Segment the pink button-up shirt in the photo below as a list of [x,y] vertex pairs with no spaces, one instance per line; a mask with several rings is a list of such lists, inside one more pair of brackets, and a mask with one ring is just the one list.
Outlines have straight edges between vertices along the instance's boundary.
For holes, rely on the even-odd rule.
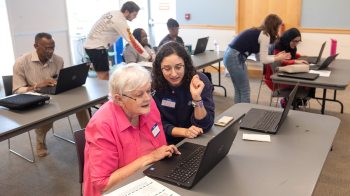
[[[161,121],[160,115],[154,100],[152,100],[149,114],[141,115],[139,119],[139,129],[132,126],[121,107],[112,101],[106,103],[94,114],[86,128],[85,135],[86,139],[84,171],[84,195],[89,196],[101,195],[102,191],[107,184],[109,180],[110,175],[119,168],[123,167],[151,150],[150,145],[153,146],[153,150],[163,145],[167,145],[166,140]],[[155,135],[156,131],[153,130],[159,128],[159,134]],[[148,143],[144,141],[147,139]]]

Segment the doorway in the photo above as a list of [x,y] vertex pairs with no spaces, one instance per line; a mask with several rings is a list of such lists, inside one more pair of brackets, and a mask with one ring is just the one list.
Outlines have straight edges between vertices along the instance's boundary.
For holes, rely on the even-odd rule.
[[172,18],[176,19],[176,0],[148,0],[149,8],[149,19],[148,23],[149,27],[149,40],[152,46],[158,46],[160,42],[168,33],[167,25],[166,25],[168,18]]

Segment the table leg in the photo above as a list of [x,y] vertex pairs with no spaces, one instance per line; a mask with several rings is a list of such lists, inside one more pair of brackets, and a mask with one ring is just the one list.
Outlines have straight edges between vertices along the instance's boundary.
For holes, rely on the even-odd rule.
[[221,64],[219,60],[218,65],[219,63],[219,68],[216,68],[212,66],[214,68],[218,71],[218,83],[217,85],[213,84],[214,87],[220,87],[224,89],[224,96],[227,97],[227,92],[225,87],[221,85],[221,71],[220,73],[221,69]]
[[327,89],[323,89],[322,106],[321,104],[321,114],[324,114],[325,106],[326,99],[326,95]]
[[337,90],[334,90],[334,92],[333,99],[327,99],[326,97],[326,93],[327,89],[323,89],[323,94],[322,98],[320,97],[314,97],[315,99],[320,100],[322,101],[321,106],[321,114],[324,114],[325,109],[325,105],[326,101],[330,101],[339,103],[341,108],[340,111],[342,113],[343,113],[344,107],[343,103],[336,98]]

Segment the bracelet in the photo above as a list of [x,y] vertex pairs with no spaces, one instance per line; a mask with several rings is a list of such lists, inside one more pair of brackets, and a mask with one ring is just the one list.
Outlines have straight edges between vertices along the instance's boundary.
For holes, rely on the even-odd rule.
[[199,100],[191,100],[194,102],[201,102],[203,100],[201,99]]
[[192,103],[192,105],[194,108],[199,107],[204,107],[204,105],[202,100],[198,101],[193,100]]

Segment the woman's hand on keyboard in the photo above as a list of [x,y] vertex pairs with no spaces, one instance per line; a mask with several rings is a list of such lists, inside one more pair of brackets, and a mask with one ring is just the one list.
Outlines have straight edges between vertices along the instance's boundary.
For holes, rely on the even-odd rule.
[[147,158],[146,165],[150,164],[154,162],[162,159],[166,157],[171,157],[174,153],[178,155],[181,154],[175,145],[167,145],[169,146],[164,145],[160,147],[153,151],[147,155],[146,154]]

